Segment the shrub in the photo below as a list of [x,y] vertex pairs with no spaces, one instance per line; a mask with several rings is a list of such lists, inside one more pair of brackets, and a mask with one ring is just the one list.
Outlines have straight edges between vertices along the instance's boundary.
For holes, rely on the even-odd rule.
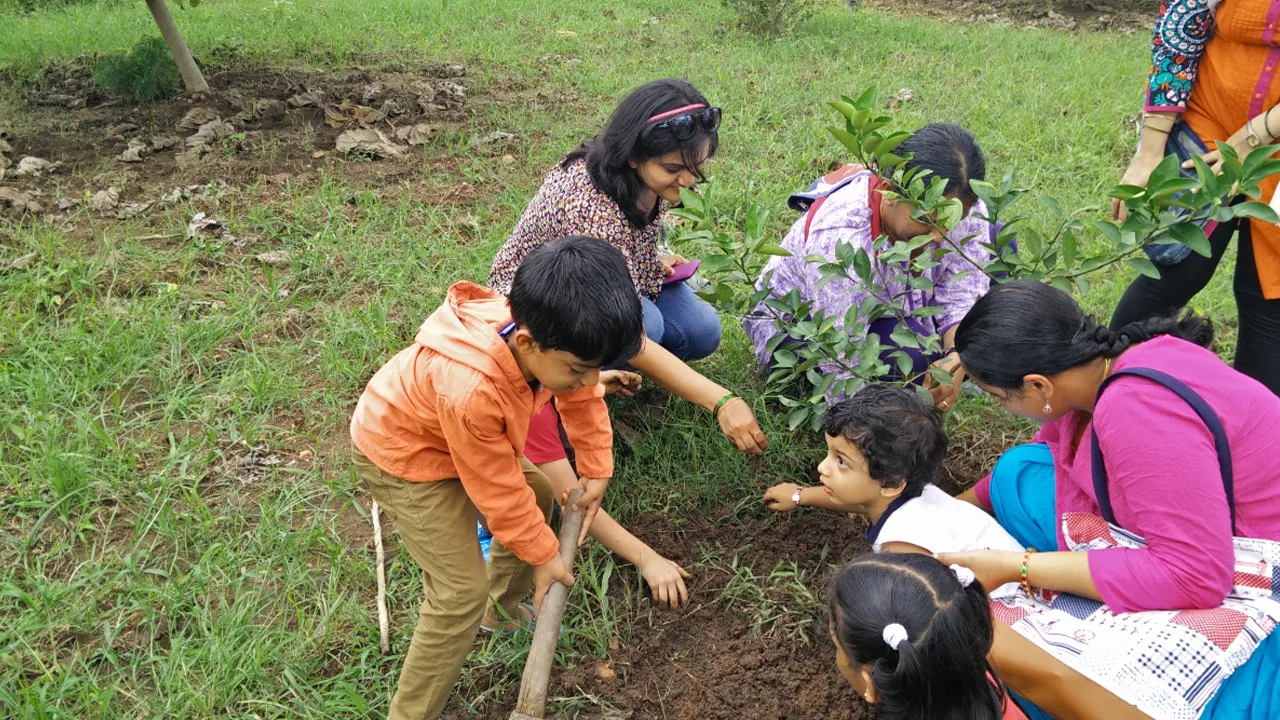
[[105,90],[113,95],[129,102],[145,102],[176,96],[182,91],[182,84],[178,69],[165,43],[159,37],[147,37],[138,41],[130,51],[106,56],[98,62],[94,75],[95,82]]
[[765,36],[776,37],[789,33],[797,25],[813,16],[816,11],[816,0],[722,0],[722,4],[736,14],[738,26],[749,32]]

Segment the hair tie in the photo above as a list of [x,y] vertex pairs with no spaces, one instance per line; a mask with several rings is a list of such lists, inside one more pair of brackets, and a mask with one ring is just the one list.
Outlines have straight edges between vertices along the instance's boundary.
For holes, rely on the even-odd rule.
[[949,566],[961,585],[966,588],[970,586],[976,578],[975,572],[968,568],[957,564],[953,564]]
[[1116,335],[1127,337],[1130,345],[1141,343],[1151,339],[1151,334],[1143,322],[1132,322],[1122,327],[1117,331]]
[[883,638],[885,642],[892,650],[897,651],[902,642],[908,640],[908,633],[904,626],[898,623],[891,623],[884,628],[883,634]]

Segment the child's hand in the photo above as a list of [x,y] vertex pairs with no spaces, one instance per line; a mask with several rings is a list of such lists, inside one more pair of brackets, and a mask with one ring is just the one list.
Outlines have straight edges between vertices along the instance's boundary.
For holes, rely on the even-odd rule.
[[641,565],[641,574],[649,586],[655,602],[672,609],[678,608],[688,603],[688,592],[684,580],[691,575],[676,562],[656,554]]
[[632,397],[640,388],[643,378],[637,373],[619,370],[605,370],[600,373],[599,383],[604,386],[606,395],[613,395],[624,398]]
[[782,483],[769,488],[764,495],[763,501],[768,509],[777,512],[791,511],[801,507],[793,501],[793,496],[802,487],[793,483]]
[[584,514],[582,527],[578,541],[579,546],[584,542],[588,534],[591,524],[599,510],[605,492],[609,483],[609,478],[581,478],[580,482],[584,493],[572,507],[573,510],[582,510]]
[[568,587],[572,587],[575,583],[575,578],[566,567],[558,552],[548,563],[534,567],[534,590],[533,607],[535,616],[539,614],[544,598],[552,583],[558,581]]

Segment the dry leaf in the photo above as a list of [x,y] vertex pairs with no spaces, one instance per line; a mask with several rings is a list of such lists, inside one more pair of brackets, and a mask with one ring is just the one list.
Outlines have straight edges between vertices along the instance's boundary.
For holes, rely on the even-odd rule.
[[407,142],[411,146],[423,145],[427,143],[436,130],[435,126],[425,123],[419,123],[414,125],[397,128],[396,133],[397,139]]
[[506,154],[501,157],[501,161],[505,164],[509,165],[515,163],[517,159],[512,155]]
[[265,265],[272,267],[283,267],[289,265],[292,261],[291,254],[286,250],[275,250],[262,253],[255,256],[255,260]]
[[181,130],[190,130],[195,129],[212,121],[220,119],[218,112],[210,108],[200,107],[196,107],[188,111],[180,120],[176,127]]
[[343,133],[337,138],[335,148],[338,152],[345,153],[357,152],[369,155],[376,158],[401,156],[404,151],[403,147],[393,144],[382,131],[371,129],[353,129]]
[[152,202],[147,202],[143,203],[130,203],[119,206],[116,210],[114,214],[117,219],[126,219],[134,217],[143,213],[150,209],[154,203]]
[[195,147],[203,145],[210,145],[235,133],[235,127],[219,118],[199,126],[197,133],[187,138],[185,143],[190,147]]
[[613,680],[616,676],[616,672],[611,667],[611,661],[607,661],[596,664],[596,673],[600,679],[607,681]]
[[162,151],[174,148],[182,144],[182,139],[172,136],[154,136],[150,138],[150,146],[153,151]]
[[917,96],[914,90],[907,88],[901,88],[890,97],[886,102],[885,108],[892,108],[899,107],[915,100]]
[[100,212],[105,212],[113,209],[117,207],[119,203],[119,190],[113,186],[94,194],[91,198],[91,204],[94,209]]
[[218,216],[210,216],[203,212],[199,212],[193,216],[186,229],[186,238],[190,240],[202,238],[215,240],[238,245],[242,245],[246,242],[239,239],[230,232],[225,219]]
[[326,152],[322,150],[316,150],[311,153],[311,157],[314,159],[320,159],[326,156]]
[[558,30],[556,34],[561,38],[576,38],[578,34],[577,32],[568,30]]
[[291,106],[297,108],[310,107],[308,106],[320,107],[325,104],[325,95],[322,91],[314,90],[297,94],[289,98],[286,102]]
[[20,191],[14,188],[0,187],[0,207],[10,207],[22,213],[28,212],[33,213],[38,213],[43,210],[42,206],[37,202],[31,194]]
[[[21,256],[5,261],[0,261],[0,274],[15,271],[23,270],[31,266],[38,257],[38,253],[32,252],[25,255]],[[0,187],[0,191],[5,190]],[[1,194],[0,198],[4,198]]]
[[503,131],[493,131],[483,136],[479,136],[474,139],[473,143],[479,145],[485,145],[497,143],[515,139],[516,135],[512,133]]
[[0,137],[0,153],[13,153],[13,148],[7,141]]
[[44,159],[32,156],[25,156],[19,162],[17,167],[12,174],[16,177],[38,177],[48,172],[51,172],[61,165],[61,163],[52,163]]
[[122,162],[133,163],[141,162],[150,149],[148,143],[140,139],[130,140],[127,149],[118,157]]

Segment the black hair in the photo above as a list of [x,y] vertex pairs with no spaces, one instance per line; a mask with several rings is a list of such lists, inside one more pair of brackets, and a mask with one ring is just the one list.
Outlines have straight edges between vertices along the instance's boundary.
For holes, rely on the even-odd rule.
[[[568,154],[560,164],[564,168],[584,157],[593,186],[617,202],[632,226],[638,229],[646,226],[658,218],[659,202],[649,211],[640,210],[637,203],[645,186],[631,162],[640,163],[671,152],[681,151],[685,164],[700,181],[705,179],[701,171],[702,163],[715,154],[718,147],[718,132],[709,132],[699,123],[695,123],[695,134],[687,140],[679,140],[669,128],[660,128],[648,120],[653,116],[688,105],[697,104],[711,105],[689,82],[678,79],[660,79],[642,85],[628,94],[613,112],[603,130]],[[705,157],[699,157],[704,145],[708,151]]]
[[860,451],[866,459],[870,476],[884,487],[891,488],[906,485],[901,496],[908,498],[918,497],[926,485],[934,480],[947,451],[948,443],[940,411],[924,402],[915,391],[887,384],[872,384],[828,409],[823,420],[824,433],[833,437],[843,437]]
[[[965,588],[953,571],[931,556],[919,554],[878,553],[859,556],[845,566],[832,583],[829,602],[835,638],[850,661],[858,666],[872,665],[871,680],[880,698],[877,708],[879,720],[1001,720],[1007,693],[997,681],[986,657],[993,644],[994,632],[986,591],[975,578]],[[899,624],[907,636],[893,649],[885,638],[887,626]]]
[[1100,358],[1116,357],[1130,347],[1160,335],[1171,335],[1207,348],[1212,341],[1214,330],[1210,321],[1191,312],[1153,317],[1112,330],[1085,313],[1068,293],[1043,283],[1027,279],[996,285],[975,303],[956,329],[955,344],[963,366],[972,377],[986,385],[1007,390],[1022,390],[1025,375],[1036,374],[1052,377]]
[[629,360],[639,352],[644,336],[642,309],[626,262],[620,251],[605,241],[582,236],[572,236],[546,243],[531,251],[518,266],[508,298],[513,321],[526,328],[542,349],[566,351],[584,362],[611,365]]
[[973,135],[963,127],[948,123],[934,123],[921,128],[899,146],[897,153],[909,156],[904,167],[908,170],[928,170],[932,175],[925,178],[926,185],[931,182],[930,177],[938,177],[946,181],[944,195],[953,195],[969,206],[978,200],[970,184],[973,180],[985,180],[985,159],[982,151]]

